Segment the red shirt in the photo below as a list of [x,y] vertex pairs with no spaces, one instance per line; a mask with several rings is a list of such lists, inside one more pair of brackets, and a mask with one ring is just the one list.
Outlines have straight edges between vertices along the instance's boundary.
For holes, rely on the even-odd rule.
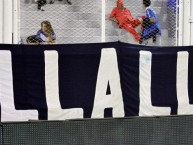
[[125,23],[131,22],[132,23],[134,19],[133,18],[130,11],[128,10],[130,9],[124,8],[123,10],[118,8],[119,7],[115,7],[112,11],[109,17],[110,18],[111,18],[115,17],[117,20],[119,24],[119,26],[121,26]]

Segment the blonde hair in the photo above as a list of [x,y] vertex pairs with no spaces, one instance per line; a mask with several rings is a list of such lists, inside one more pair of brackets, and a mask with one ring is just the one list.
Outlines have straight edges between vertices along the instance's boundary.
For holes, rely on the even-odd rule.
[[43,24],[45,24],[49,32],[51,32],[53,35],[54,32],[50,22],[48,21],[43,21],[42,23],[41,21],[41,26],[42,28]]

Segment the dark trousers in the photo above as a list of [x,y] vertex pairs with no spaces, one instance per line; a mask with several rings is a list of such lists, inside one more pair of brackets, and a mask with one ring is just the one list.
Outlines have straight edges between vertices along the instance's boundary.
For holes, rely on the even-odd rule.
[[[156,42],[156,36],[159,32],[159,30],[157,27],[155,30],[148,34],[149,35],[144,36],[144,31],[142,31],[142,32],[141,38],[139,42],[141,45],[143,41],[148,39],[152,38],[152,41],[155,42]],[[146,29],[151,26],[151,23],[149,19],[147,18],[145,18],[143,22],[143,29]]]
[[47,3],[46,0],[38,0],[38,9],[42,9],[40,8],[45,5]]

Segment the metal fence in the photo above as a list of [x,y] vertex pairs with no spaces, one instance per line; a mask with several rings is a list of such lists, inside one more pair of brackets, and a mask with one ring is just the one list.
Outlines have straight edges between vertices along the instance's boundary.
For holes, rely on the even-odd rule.
[[[22,41],[22,43],[27,43],[26,40],[28,37],[28,40],[35,39],[36,42],[43,42],[35,36],[40,29],[41,31],[41,23],[44,21],[48,21],[51,23],[55,36],[51,39],[56,39],[54,43],[60,44],[75,43],[86,43],[101,42],[102,38],[102,33],[105,32],[105,42],[114,41],[121,41],[130,43],[135,44],[139,44],[139,40],[136,41],[135,36],[128,29],[124,27],[120,27],[120,25],[110,20],[109,16],[113,9],[116,5],[116,0],[105,0],[105,6],[102,4],[102,0],[70,0],[71,3],[69,4],[68,0],[56,0],[51,4],[52,0],[47,0],[46,3],[42,3],[43,7],[41,8],[40,2],[37,2],[43,0],[19,0],[19,4],[18,31],[19,29],[18,39]],[[159,21],[160,26],[161,36],[157,37],[156,41],[157,43],[153,43],[153,35],[141,44],[145,45],[174,46],[177,45],[178,35],[177,29],[178,27],[178,11],[177,13],[178,5],[178,0],[151,0],[151,8],[156,15]],[[124,5],[131,13],[133,20],[137,19],[142,16],[147,16],[142,4],[143,0],[123,0]],[[145,26],[152,25],[153,23],[145,24],[148,22],[143,17],[142,21],[139,19],[141,23],[137,26],[132,26],[135,31],[142,37],[145,31]],[[102,18],[106,19],[103,27]],[[105,12],[102,12],[102,7],[106,7],[105,8]],[[124,24],[128,27],[128,21]]]
[[192,124],[193,118],[192,116],[174,116],[170,117],[140,117],[113,119],[101,119],[97,120],[91,119],[84,120],[54,121],[38,121],[15,123],[3,123],[2,126],[2,139],[3,145],[65,145],[129,145],[188,145],[193,144],[193,128]]
[[[178,19],[178,15],[177,11],[178,7],[178,0],[151,0],[151,4],[150,6],[154,13],[156,14],[161,31],[161,37],[158,38],[161,39],[156,41],[160,41],[155,45],[166,46],[173,46],[177,45],[177,35]],[[115,22],[110,21],[106,18],[106,41],[112,41],[119,40],[125,42],[136,44],[138,44],[133,37],[133,35],[123,28],[121,30],[119,27]],[[138,18],[141,16],[146,16],[148,12],[144,9],[143,4],[143,0],[123,0],[124,4],[125,7],[129,9],[133,18],[134,19]],[[116,1],[108,0],[106,0],[106,13],[107,17],[108,15],[116,5]],[[140,26],[136,28],[135,28],[138,33],[142,33],[145,28],[141,28]],[[147,23],[149,22],[144,20],[143,22],[148,28],[151,27],[152,23]],[[145,44],[149,45],[154,45],[151,40]],[[147,31],[151,31],[151,28],[150,30]]]

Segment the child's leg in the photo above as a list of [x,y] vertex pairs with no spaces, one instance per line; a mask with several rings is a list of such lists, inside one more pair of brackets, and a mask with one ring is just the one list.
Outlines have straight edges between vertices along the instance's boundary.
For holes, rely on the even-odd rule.
[[40,10],[42,5],[41,2],[41,0],[38,0],[37,2],[38,6],[38,10]]
[[149,39],[145,39],[147,40],[140,41],[140,43],[138,44],[145,45],[149,45]]
[[152,39],[153,43],[156,43],[156,35],[153,35]]
[[146,43],[147,44],[149,39],[153,37],[152,36],[151,34],[144,36],[144,33],[142,31],[142,35],[140,41],[139,39],[139,44],[143,44]]
[[141,37],[139,41],[139,44],[146,45],[148,44],[148,40],[150,40],[146,38],[142,35],[144,35],[144,31],[142,31],[142,33]]
[[[147,39],[150,40],[148,42],[148,46],[161,46],[161,36],[159,35],[154,35],[151,39]],[[152,41],[154,39],[157,41]],[[156,38],[155,39],[155,37],[156,37]]]
[[154,46],[161,46],[162,45],[161,40],[161,36],[160,35],[156,35],[156,41],[152,43],[154,43]]
[[135,19],[132,24],[132,25],[134,28],[140,25],[141,23],[139,19]]
[[133,35],[136,41],[139,41],[141,37],[136,31],[132,25],[130,24],[125,24],[121,27],[123,28],[129,32]]
[[143,21],[145,18],[145,16],[141,16],[133,20],[133,22],[131,23],[134,28],[140,25],[142,26],[143,25]]

